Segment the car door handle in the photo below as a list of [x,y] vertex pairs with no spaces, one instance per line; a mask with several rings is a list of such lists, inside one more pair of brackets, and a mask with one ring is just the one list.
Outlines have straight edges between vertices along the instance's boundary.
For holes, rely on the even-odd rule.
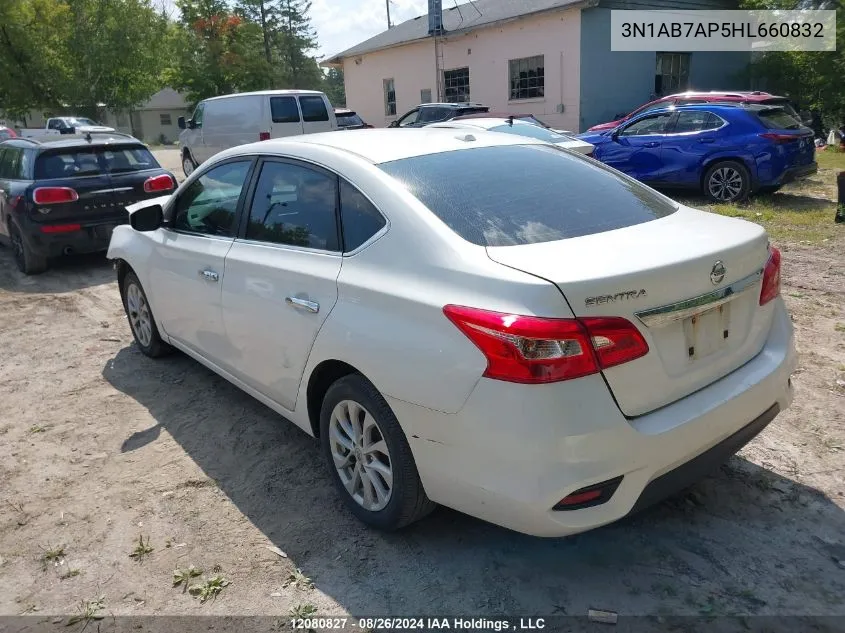
[[711,138],[703,138],[698,140],[701,143],[708,143],[708,144],[716,142],[715,141],[715,139]]
[[199,273],[205,280],[215,282],[219,281],[219,273],[209,269],[199,270]]
[[644,142],[643,147],[647,148],[651,148],[658,147],[660,143],[658,142]]
[[319,303],[312,301],[296,297],[288,296],[285,300],[287,304],[293,307],[314,313],[318,313],[319,309]]

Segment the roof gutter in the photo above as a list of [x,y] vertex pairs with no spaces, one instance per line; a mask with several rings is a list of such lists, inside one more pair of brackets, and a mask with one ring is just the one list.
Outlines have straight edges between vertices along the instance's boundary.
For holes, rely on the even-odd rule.
[[[547,13],[567,11],[575,9],[581,10],[595,7],[599,5],[600,0],[580,0],[582,1],[562,7],[553,7],[519,15],[476,26],[468,26],[464,28],[444,31],[442,37],[465,34],[475,30],[479,30],[519,21]],[[431,34],[425,36],[371,49],[349,54],[344,51],[322,61],[318,65],[325,68],[342,68],[344,58],[358,57],[381,51],[402,47],[410,44],[428,41],[434,38]]]

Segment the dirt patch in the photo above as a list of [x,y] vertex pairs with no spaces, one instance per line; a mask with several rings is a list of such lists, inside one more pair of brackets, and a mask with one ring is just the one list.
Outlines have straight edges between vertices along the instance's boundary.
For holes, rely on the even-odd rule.
[[[15,271],[8,248],[0,253],[0,614],[38,613],[54,617],[76,613],[81,602],[103,599],[104,614],[284,614],[311,604],[322,614],[586,614],[588,608],[610,609],[625,614],[845,614],[845,272],[842,240],[817,247],[784,243],[784,296],[794,317],[800,358],[795,403],[737,457],[691,491],[637,517],[573,538],[544,540],[518,535],[442,508],[409,531],[385,535],[365,529],[341,506],[313,442],[299,430],[203,367],[179,354],[160,361],[148,360],[133,345],[110,266],[100,256],[67,261],[41,276],[26,279]],[[231,583],[205,602],[173,583],[175,570],[188,570],[192,564],[203,573],[189,582],[208,586],[217,575]],[[142,541],[151,551],[133,557]]]

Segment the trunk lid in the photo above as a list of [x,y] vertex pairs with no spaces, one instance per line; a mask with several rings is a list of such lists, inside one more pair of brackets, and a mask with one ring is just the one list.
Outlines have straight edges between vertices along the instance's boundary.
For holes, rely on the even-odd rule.
[[762,349],[771,326],[774,303],[759,307],[762,270],[768,258],[768,237],[763,229],[755,224],[683,207],[673,214],[647,223],[570,239],[515,246],[487,247],[489,257],[499,263],[543,278],[557,285],[576,316],[621,316],[631,321],[642,333],[649,346],[649,353],[639,359],[604,370],[604,376],[622,412],[631,417],[641,415],[677,400],[725,376],[755,356]]

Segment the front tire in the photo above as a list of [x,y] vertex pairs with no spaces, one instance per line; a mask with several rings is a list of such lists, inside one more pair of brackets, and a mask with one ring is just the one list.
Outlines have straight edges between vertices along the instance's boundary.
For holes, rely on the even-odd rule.
[[190,176],[196,168],[197,166],[191,156],[190,151],[183,152],[182,164],[183,172],[186,178]]
[[173,348],[161,339],[148,301],[140,282],[134,272],[127,272],[122,285],[121,292],[124,306],[135,341],[141,351],[146,355],[153,358],[163,356],[172,352]]
[[18,226],[10,220],[9,229],[9,235],[15,262],[19,271],[27,275],[34,275],[42,273],[46,271],[48,267],[48,262],[47,258],[36,254],[32,251],[31,247],[27,245]]
[[426,496],[407,440],[393,412],[376,388],[360,374],[351,374],[340,379],[330,387],[322,403],[320,418],[321,447],[332,478],[339,493],[352,513],[363,522],[378,529],[390,531],[404,527],[424,517],[436,507]]
[[723,161],[712,165],[707,171],[703,180],[703,193],[710,201],[718,203],[731,203],[743,200],[747,197],[750,191],[750,176],[748,170],[741,163],[734,161]]

